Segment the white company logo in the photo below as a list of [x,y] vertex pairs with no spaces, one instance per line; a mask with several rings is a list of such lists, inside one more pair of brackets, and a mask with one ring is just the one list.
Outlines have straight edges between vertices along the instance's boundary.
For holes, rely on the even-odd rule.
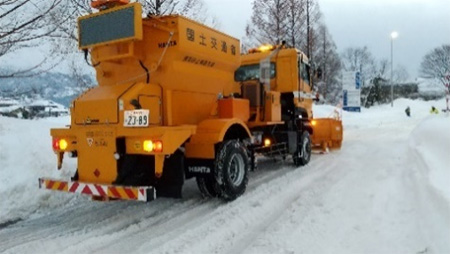
[[94,138],[87,138],[87,142],[90,148],[92,145],[94,140],[92,139]]
[[208,167],[204,166],[189,166],[188,168],[189,172],[196,173],[210,173],[211,171],[212,170]]

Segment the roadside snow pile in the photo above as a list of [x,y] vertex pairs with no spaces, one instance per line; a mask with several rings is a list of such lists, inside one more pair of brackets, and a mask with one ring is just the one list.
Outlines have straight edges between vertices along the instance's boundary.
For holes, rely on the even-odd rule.
[[313,104],[313,114],[314,118],[335,118],[335,116],[342,116],[342,112],[344,112],[339,107],[328,105],[317,105]]
[[443,114],[434,116],[430,116],[420,123],[411,134],[409,145],[413,158],[422,174],[428,175],[430,184],[436,189],[440,196],[444,197],[450,205],[450,116]]
[[[429,116],[431,107],[434,106],[440,111],[445,107],[445,99],[431,101],[415,100],[401,98],[395,100],[392,108],[390,104],[377,105],[370,108],[361,107],[361,112],[351,112],[343,111],[338,107],[327,105],[313,105],[314,118],[332,118],[335,114],[339,113],[342,119],[344,130],[356,129],[377,128],[384,126],[394,125],[398,125],[399,119],[404,119],[402,121],[408,121],[407,124],[404,124],[405,132],[410,124],[417,124],[425,118]],[[411,116],[406,118],[405,109],[410,106]],[[440,115],[444,115],[441,111]]]
[[72,174],[68,168],[74,169],[74,160],[66,160],[62,170],[62,174],[56,170],[56,157],[53,152],[51,146],[51,137],[49,131],[51,127],[62,127],[70,122],[70,117],[58,118],[50,118],[47,120],[24,120],[4,117],[0,116],[0,197],[0,224],[8,221],[12,221],[24,218],[35,212],[38,208],[43,207],[63,204],[74,196],[61,195],[58,193],[52,193],[38,189],[38,178],[44,176],[59,178],[64,177],[68,177]]

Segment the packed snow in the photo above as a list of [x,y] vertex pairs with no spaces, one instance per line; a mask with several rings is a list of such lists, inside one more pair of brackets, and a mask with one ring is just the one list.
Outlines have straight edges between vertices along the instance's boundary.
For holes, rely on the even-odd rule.
[[[365,109],[360,113],[343,112],[344,138],[342,149],[323,154],[316,152],[306,167],[294,168],[289,161],[275,161],[261,158],[259,169],[251,173],[247,192],[235,201],[227,203],[214,199],[203,199],[192,179],[185,182],[183,199],[159,199],[149,203],[119,201],[115,202],[95,202],[84,196],[38,189],[38,177],[69,178],[77,167],[75,159],[66,158],[62,170],[56,170],[56,158],[51,149],[50,128],[61,127],[69,123],[69,117],[34,120],[23,120],[0,117],[0,252],[13,253],[242,253],[450,253],[450,117],[448,113],[430,114],[430,109],[434,104],[440,111],[445,105],[445,100],[427,101],[399,99],[394,101],[394,107],[383,105]],[[314,111],[316,117],[325,117],[336,114],[333,106],[315,106]],[[404,110],[408,105],[411,109],[411,117],[406,117]]]

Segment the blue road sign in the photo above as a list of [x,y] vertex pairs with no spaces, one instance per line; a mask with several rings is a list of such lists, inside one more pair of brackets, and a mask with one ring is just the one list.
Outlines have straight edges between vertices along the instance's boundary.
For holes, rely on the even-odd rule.
[[360,89],[361,87],[361,74],[360,72],[356,72],[355,75],[355,87],[356,89]]
[[348,94],[347,90],[343,90],[343,106],[347,106],[348,104]]

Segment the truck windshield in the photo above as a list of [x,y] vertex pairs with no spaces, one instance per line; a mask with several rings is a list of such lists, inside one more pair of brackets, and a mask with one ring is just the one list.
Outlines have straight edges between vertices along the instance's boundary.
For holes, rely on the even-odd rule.
[[309,84],[310,80],[310,69],[309,65],[299,61],[299,69],[300,67],[299,75],[303,80],[305,82]]
[[[254,64],[252,65],[246,65],[242,66],[235,71],[235,81],[240,81],[255,80],[259,79],[260,75],[260,65],[258,64]],[[274,78],[276,73],[275,68],[275,63],[271,63],[270,72],[270,79]]]

